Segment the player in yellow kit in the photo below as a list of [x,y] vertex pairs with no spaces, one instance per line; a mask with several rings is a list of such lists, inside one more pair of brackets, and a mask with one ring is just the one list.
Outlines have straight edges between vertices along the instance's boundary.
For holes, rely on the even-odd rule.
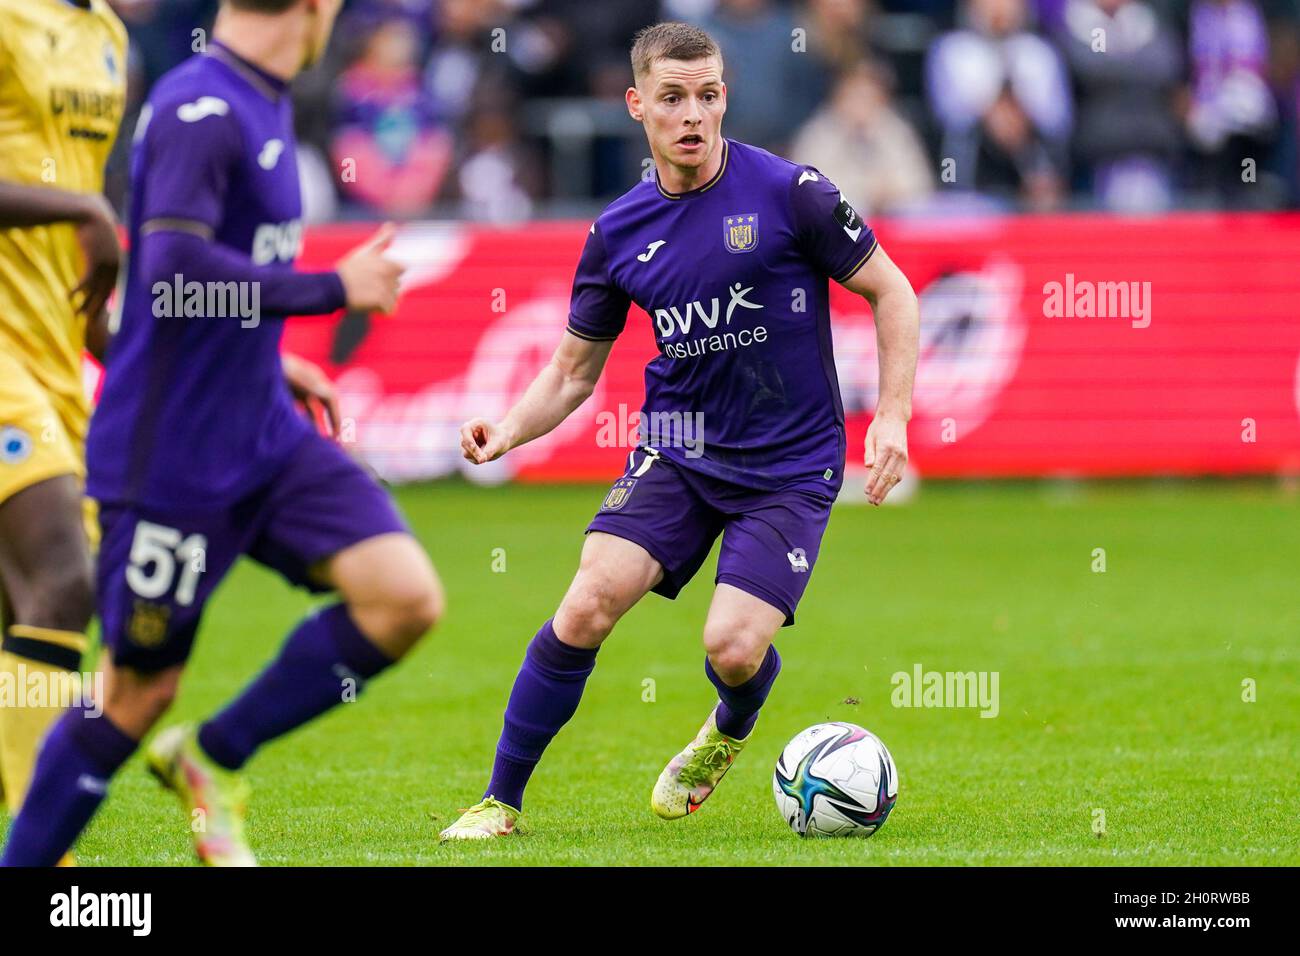
[[68,686],[67,672],[79,671],[93,605],[91,537],[95,532],[83,512],[84,440],[89,414],[82,378],[82,350],[101,348],[107,337],[106,305],[115,283],[121,256],[114,213],[102,195],[104,167],[118,132],[126,95],[126,29],[104,0],[0,0],[0,605],[3,611],[0,651],[0,797],[15,813],[27,787],[41,735],[66,703],[41,691]]

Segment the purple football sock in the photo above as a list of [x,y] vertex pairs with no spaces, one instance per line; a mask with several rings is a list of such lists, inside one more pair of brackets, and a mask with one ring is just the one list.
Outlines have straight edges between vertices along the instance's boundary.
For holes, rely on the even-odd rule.
[[717,711],[716,722],[719,731],[729,737],[742,740],[749,735],[757,719],[759,711],[766,699],[781,667],[781,659],[774,646],[770,646],[757,672],[742,684],[733,687],[726,684],[716,672],[706,656],[705,673],[718,690],[720,701]]
[[107,793],[108,781],[139,745],[103,715],[88,717],[81,707],[73,707],[63,714],[48,732],[38,756],[31,784],[19,814],[12,823],[0,866],[53,866],[59,862],[94,815]]
[[585,684],[595,665],[597,650],[573,647],[562,642],[555,633],[552,620],[547,620],[529,645],[506,708],[503,731],[498,743],[491,781],[485,793],[517,809],[521,809],[524,789],[546,746],[576,712]]
[[217,764],[232,770],[239,769],[261,745],[300,726],[361,691],[366,681],[394,662],[359,631],[343,604],[335,604],[305,618],[287,638],[277,658],[233,701],[199,728],[199,745]]

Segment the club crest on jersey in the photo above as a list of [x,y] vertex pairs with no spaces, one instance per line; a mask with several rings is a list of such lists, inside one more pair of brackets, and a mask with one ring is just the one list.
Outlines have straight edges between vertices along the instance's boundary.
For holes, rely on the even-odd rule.
[[111,81],[117,81],[119,69],[116,51],[110,43],[105,43],[103,50],[106,71]]
[[0,427],[0,463],[11,465],[17,465],[29,458],[32,452],[32,441],[29,435],[23,430],[15,426]]
[[744,253],[749,252],[756,248],[758,243],[758,214],[738,214],[724,217],[724,240],[727,250],[732,253]]
[[636,478],[623,477],[617,480],[611,488],[601,507],[601,511],[617,511],[622,509],[628,500],[636,483]]

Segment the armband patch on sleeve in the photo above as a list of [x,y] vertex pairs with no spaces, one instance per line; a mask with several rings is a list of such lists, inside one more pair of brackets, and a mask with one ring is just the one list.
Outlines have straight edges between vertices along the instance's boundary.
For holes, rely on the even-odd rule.
[[856,242],[857,235],[860,231],[863,223],[862,219],[848,201],[841,195],[840,200],[833,213],[835,219],[850,235]]

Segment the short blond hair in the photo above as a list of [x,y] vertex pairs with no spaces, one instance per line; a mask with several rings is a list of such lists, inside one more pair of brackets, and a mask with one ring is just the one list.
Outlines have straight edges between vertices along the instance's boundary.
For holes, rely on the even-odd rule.
[[634,81],[638,82],[648,74],[654,62],[661,59],[668,59],[688,61],[711,57],[715,57],[722,63],[722,52],[716,41],[706,32],[689,24],[673,21],[665,21],[644,28],[636,33],[631,51],[631,59]]

